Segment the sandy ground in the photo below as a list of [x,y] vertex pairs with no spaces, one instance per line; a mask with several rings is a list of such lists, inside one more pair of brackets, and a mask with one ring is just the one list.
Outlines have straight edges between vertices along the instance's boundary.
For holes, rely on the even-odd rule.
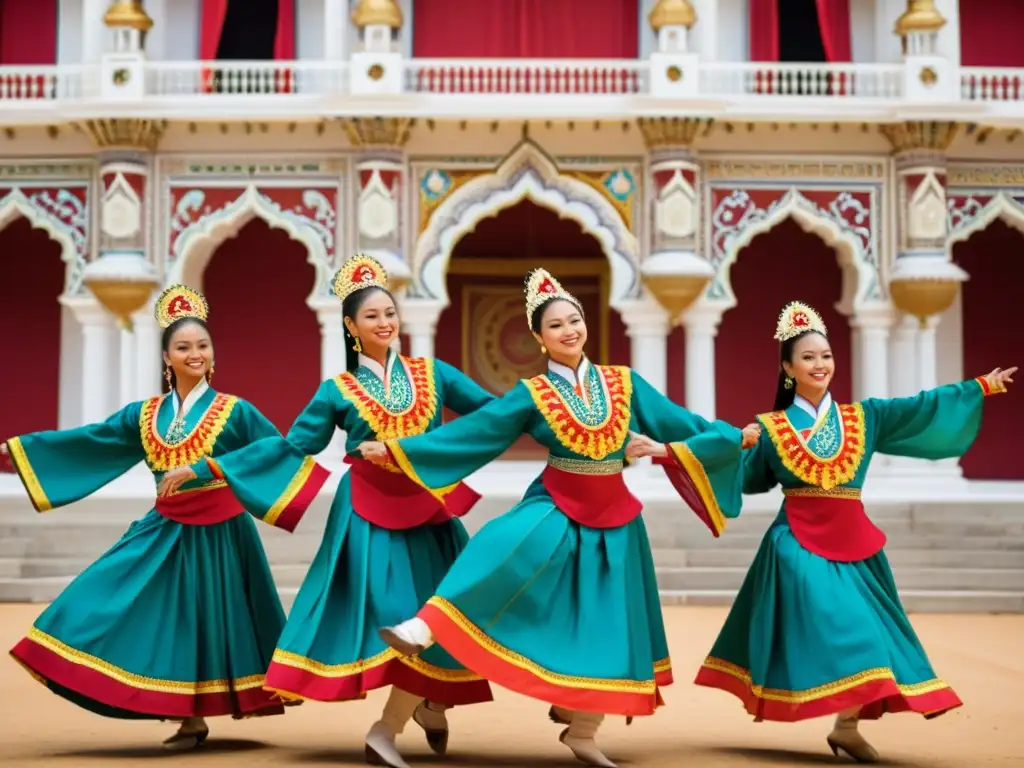
[[[362,735],[377,717],[387,694],[379,690],[365,701],[340,704],[307,703],[279,717],[243,721],[213,720],[210,741],[199,751],[178,755],[162,754],[157,743],[174,729],[171,724],[121,722],[91,715],[50,694],[10,659],[0,659],[0,765],[20,766],[137,766],[154,759],[180,761],[194,768],[209,766],[276,765],[299,766],[362,765]],[[939,674],[956,688],[966,706],[930,722],[910,714],[891,715],[861,727],[883,756],[883,765],[929,768],[972,768],[976,766],[1024,766],[1024,616],[917,616],[913,620]],[[723,622],[725,610],[708,608],[666,608],[666,619],[677,683],[665,691],[666,708],[627,727],[621,718],[608,719],[599,736],[605,752],[623,768],[833,765],[852,762],[834,759],[824,743],[831,722],[818,719],[797,724],[754,724],[735,699],[724,693],[691,685],[692,676]],[[449,755],[443,760],[432,757],[417,726],[411,725],[399,742],[413,768],[449,766],[548,767],[580,765],[557,740],[560,728],[546,720],[547,705],[498,689],[495,702],[456,710],[450,716],[452,734]],[[0,605],[0,646],[11,648],[42,608],[30,605]]]

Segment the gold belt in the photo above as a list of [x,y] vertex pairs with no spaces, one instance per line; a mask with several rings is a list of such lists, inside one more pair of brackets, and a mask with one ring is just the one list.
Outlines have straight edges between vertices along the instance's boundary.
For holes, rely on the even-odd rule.
[[783,489],[783,493],[785,497],[812,497],[839,498],[860,500],[861,496],[861,489],[839,486],[828,490],[818,487],[813,487],[791,488]]
[[584,475],[607,475],[618,474],[623,471],[624,464],[623,460],[612,460],[596,461],[566,458],[549,455],[547,462],[549,466],[561,471]]

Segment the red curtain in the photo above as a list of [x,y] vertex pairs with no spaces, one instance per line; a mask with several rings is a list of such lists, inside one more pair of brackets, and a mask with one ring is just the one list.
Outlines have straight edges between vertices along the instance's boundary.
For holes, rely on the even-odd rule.
[[636,0],[518,0],[415,0],[413,34],[413,55],[422,58],[573,58],[636,59],[639,47],[639,11]]
[[43,2],[30,2],[26,0],[1,0],[0,5],[0,65],[54,65],[57,59],[58,3],[54,0],[47,0]]
[[849,0],[816,0],[819,24],[823,44],[828,62],[833,63],[852,62],[852,54],[851,19],[850,15]]
[[959,5],[959,15],[962,66],[1024,67],[1024,48],[1021,44],[1021,33],[1024,28],[1024,4],[1017,0],[986,0],[982,2],[960,0]]
[[779,14],[777,0],[749,0],[749,31],[750,61],[778,62],[780,49],[779,38]]

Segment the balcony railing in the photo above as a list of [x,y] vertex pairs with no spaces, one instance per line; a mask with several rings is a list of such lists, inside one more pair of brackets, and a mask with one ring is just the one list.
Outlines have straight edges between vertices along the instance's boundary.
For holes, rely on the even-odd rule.
[[[652,78],[665,76],[665,67],[650,60],[535,60],[401,59],[401,75],[386,94],[359,88],[354,76],[366,77],[351,61],[148,61],[136,70],[143,84],[135,101],[103,97],[102,67],[80,65],[0,67],[0,108],[13,118],[15,110],[66,109],[90,111],[139,108],[139,112],[179,112],[190,104],[237,105],[237,110],[281,109],[284,103],[305,115],[341,113],[351,104],[364,111],[384,103],[393,113],[413,102],[401,102],[402,95],[415,96],[416,109],[445,115],[445,103],[478,104],[483,115],[492,103],[512,109],[512,96],[518,108],[535,104],[600,113],[634,109],[626,99],[637,99],[635,109],[650,112],[653,100],[664,97]],[[666,104],[678,109],[680,100],[750,108],[756,112],[778,106],[825,113],[846,103],[852,115],[857,106],[898,108],[906,98],[907,64],[789,64],[733,62],[701,62],[685,73],[677,67],[668,79],[687,80],[686,98],[672,96]],[[957,100],[976,104],[980,111],[992,104],[1021,105],[1024,100],[1024,69],[994,68],[961,68],[957,74],[959,93],[936,101],[939,108]],[[468,100],[464,96],[492,97]]]

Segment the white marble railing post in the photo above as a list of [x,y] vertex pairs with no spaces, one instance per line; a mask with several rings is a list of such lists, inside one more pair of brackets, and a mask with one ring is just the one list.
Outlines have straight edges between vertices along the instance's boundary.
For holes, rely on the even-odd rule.
[[618,308],[631,342],[631,367],[653,387],[663,394],[667,393],[667,342],[670,325],[667,313],[655,300],[649,298],[625,303]]
[[722,315],[721,311],[699,302],[683,315],[682,323],[686,332],[685,394],[687,408],[709,420],[716,419],[716,399],[715,340]]
[[82,338],[81,403],[80,417],[83,424],[93,423],[105,420],[115,409],[120,381],[117,376],[117,333],[112,316],[91,296],[79,297],[62,297],[61,302],[72,309],[81,328]]

